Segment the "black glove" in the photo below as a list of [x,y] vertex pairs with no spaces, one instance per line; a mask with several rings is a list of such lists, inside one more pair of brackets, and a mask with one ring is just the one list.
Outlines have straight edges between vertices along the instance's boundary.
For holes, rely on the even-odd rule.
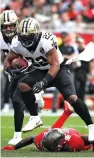
[[12,77],[16,79],[20,77],[23,73],[24,71],[24,67],[20,68],[21,69],[15,68],[14,70],[11,66],[6,69],[6,70]]
[[16,79],[20,77],[21,75],[21,70],[19,69],[14,69],[12,70],[11,71],[12,77],[14,77]]
[[12,72],[12,67],[11,66],[7,68],[4,70],[12,76],[11,70]]
[[38,82],[34,85],[32,91],[33,89],[33,93],[38,93],[43,90],[47,87],[48,83],[46,79],[41,80],[43,81]]

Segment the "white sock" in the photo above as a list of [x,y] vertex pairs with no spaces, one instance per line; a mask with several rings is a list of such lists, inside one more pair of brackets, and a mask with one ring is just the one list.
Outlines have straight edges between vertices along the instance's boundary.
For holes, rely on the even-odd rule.
[[14,132],[14,137],[20,137],[21,139],[22,133],[23,132]]
[[94,141],[94,124],[90,124],[92,125],[88,125],[88,140],[90,141]]

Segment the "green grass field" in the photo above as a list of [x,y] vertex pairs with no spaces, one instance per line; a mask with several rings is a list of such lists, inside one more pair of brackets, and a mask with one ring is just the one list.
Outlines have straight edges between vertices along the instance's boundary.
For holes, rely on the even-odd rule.
[[[90,151],[74,152],[43,152],[38,151],[36,147],[34,145],[30,145],[30,146],[25,147],[19,150],[13,151],[1,151],[1,157],[94,157],[94,152]],[[10,139],[12,138],[13,134],[13,116],[1,116],[1,147],[5,146],[9,140]],[[78,117],[70,117],[66,123],[65,122],[64,127],[70,127],[74,128],[80,132],[80,133],[87,134],[87,128],[85,126],[84,122]],[[42,131],[46,128],[51,126],[50,125],[57,119],[56,115],[55,117],[51,117],[45,116],[46,117],[42,117],[43,122],[43,126],[32,131],[33,132],[23,133],[23,138],[24,138],[30,135],[35,135],[41,131]],[[24,120],[24,125],[28,120],[28,116],[26,116]],[[94,121],[94,116],[93,119]]]

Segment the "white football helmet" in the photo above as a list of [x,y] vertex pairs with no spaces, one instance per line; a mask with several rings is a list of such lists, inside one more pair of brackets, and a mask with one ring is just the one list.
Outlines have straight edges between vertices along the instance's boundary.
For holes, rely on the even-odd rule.
[[18,36],[19,40],[22,44],[23,46],[29,48],[27,47],[31,47],[35,44],[33,43],[36,43],[40,33],[41,33],[40,26],[39,22],[35,19],[30,17],[23,19],[18,26]]
[[17,16],[13,10],[6,10],[5,12],[4,10],[0,16],[0,20],[1,30],[2,34],[9,38],[13,37],[16,33],[18,21],[18,17]]

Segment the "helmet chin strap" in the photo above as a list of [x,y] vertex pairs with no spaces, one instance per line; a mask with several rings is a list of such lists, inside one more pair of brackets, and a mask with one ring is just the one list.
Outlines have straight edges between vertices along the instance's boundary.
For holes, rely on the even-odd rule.
[[34,42],[33,41],[30,45],[26,46],[26,48],[32,47]]

